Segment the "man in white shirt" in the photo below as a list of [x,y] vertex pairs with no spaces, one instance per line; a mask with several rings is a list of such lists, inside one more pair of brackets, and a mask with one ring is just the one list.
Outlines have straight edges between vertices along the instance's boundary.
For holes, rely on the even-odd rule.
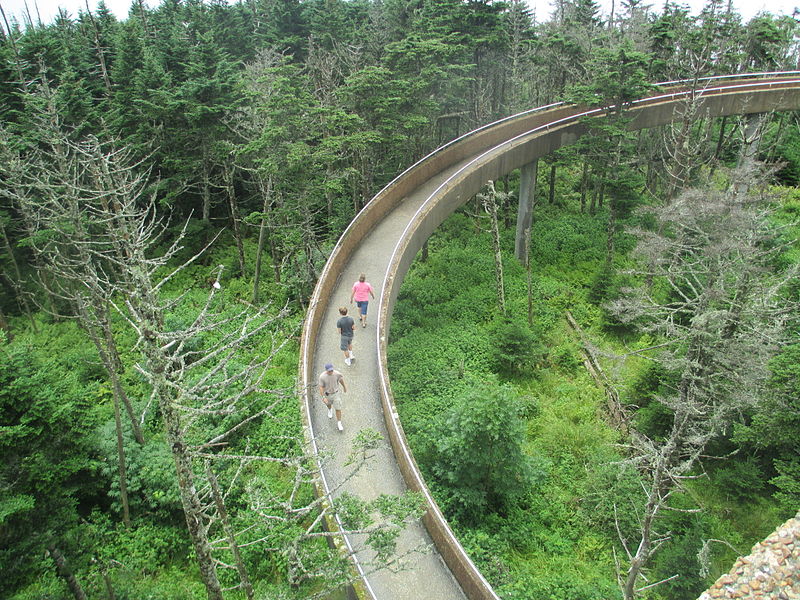
[[341,412],[343,408],[342,392],[347,392],[347,388],[342,374],[334,369],[333,364],[327,363],[324,370],[319,376],[319,391],[323,402],[328,408],[328,418],[332,418],[334,410],[336,414],[337,426],[339,431],[343,431],[343,426],[341,420]]

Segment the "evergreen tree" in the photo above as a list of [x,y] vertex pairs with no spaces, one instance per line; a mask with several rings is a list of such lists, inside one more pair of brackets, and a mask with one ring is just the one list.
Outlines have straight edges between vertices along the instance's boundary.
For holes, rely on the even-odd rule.
[[85,502],[92,503],[106,484],[97,477],[97,453],[92,444],[92,432],[96,424],[91,398],[86,392],[88,382],[80,381],[77,370],[67,374],[55,365],[57,357],[43,358],[30,346],[0,342],[0,421],[3,433],[0,440],[0,566],[4,575],[0,580],[0,594],[9,598],[15,591],[53,567],[49,560],[43,560],[46,549],[56,559],[55,548],[75,558],[86,551],[73,546],[70,534],[80,521],[79,505]]

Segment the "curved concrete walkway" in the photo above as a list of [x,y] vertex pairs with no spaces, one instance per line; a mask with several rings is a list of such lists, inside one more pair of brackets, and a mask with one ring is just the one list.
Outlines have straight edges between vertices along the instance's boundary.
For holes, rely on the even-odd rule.
[[[323,468],[320,494],[339,493],[346,490],[369,500],[383,493],[398,494],[410,487],[425,493],[430,507],[424,525],[414,525],[401,534],[401,551],[430,547],[431,551],[410,556],[406,569],[399,572],[381,571],[365,576],[360,596],[394,600],[485,598],[497,597],[463,552],[428,493],[406,444],[391,395],[385,356],[392,309],[403,278],[420,247],[435,228],[460,205],[474,195],[488,179],[495,179],[578,138],[586,132],[580,116],[604,112],[556,104],[505,119],[459,138],[414,165],[382,190],[351,223],[332,253],[312,297],[301,340],[300,380],[304,388],[302,403],[307,436],[313,452],[328,451],[334,458]],[[800,109],[800,83],[795,74],[762,74],[756,82],[753,78],[716,78],[702,90],[704,111],[711,116]],[[349,306],[350,289],[361,271],[374,286],[380,301],[370,303],[369,325],[364,329],[357,325],[353,347],[357,361],[349,367],[344,364],[335,324],[339,305]],[[381,449],[372,466],[339,488],[348,471],[344,463],[355,433],[364,428],[376,429],[394,446]],[[339,432],[318,397],[316,379],[329,360],[343,373],[350,393],[345,395],[344,432]],[[687,92],[666,88],[663,94],[642,100],[631,108],[635,118],[630,128],[639,129],[668,123],[675,118],[675,105],[685,101]],[[356,553],[356,565],[372,558],[364,551]],[[431,535],[436,539],[437,547],[433,549]]]
[[[334,456],[327,466],[325,474],[330,483],[341,481],[349,472],[344,463],[355,434],[361,429],[370,428],[379,431],[387,442],[368,466],[343,488],[369,501],[382,493],[401,494],[407,489],[391,448],[383,415],[378,374],[378,358],[377,329],[378,301],[370,301],[367,328],[362,328],[358,322],[357,309],[349,304],[351,288],[361,272],[367,273],[367,279],[376,289],[376,298],[380,292],[380,285],[386,272],[391,248],[426,195],[425,190],[434,188],[437,181],[429,181],[420,191],[393,211],[390,218],[382,219],[353,253],[346,268],[338,274],[337,284],[327,298],[328,307],[322,320],[320,334],[314,354],[312,375],[321,373],[324,363],[331,361],[344,377],[349,392],[343,396],[345,404],[342,417],[344,431],[339,433],[334,419],[327,419],[327,409],[319,400],[314,381],[310,382],[310,418],[318,448],[334,450]],[[401,553],[418,548],[423,552],[415,552],[405,559],[405,570],[395,573],[384,571],[368,577],[366,586],[375,598],[399,600],[419,600],[423,598],[456,599],[465,597],[460,587],[436,551],[423,525],[418,522],[403,533],[399,549]],[[356,359],[352,366],[345,365],[336,324],[339,306],[347,306],[356,321],[353,349]]]

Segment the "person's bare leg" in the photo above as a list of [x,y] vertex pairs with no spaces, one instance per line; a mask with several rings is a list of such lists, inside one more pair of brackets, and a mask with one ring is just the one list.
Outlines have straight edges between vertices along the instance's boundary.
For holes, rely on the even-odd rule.
[[335,411],[337,423],[337,426],[340,431],[344,429],[343,428],[341,421],[341,410],[335,410]]

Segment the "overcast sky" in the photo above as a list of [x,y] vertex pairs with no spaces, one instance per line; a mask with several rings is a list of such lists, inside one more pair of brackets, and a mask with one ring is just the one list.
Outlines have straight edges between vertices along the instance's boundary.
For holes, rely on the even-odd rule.
[[[21,23],[26,1],[35,21],[36,19],[36,6],[42,21],[50,23],[57,13],[58,7],[63,7],[73,16],[77,15],[78,10],[86,8],[86,0],[0,0],[0,4],[9,19],[13,16]],[[775,14],[792,14],[794,8],[800,6],[800,0],[734,0],[734,4],[746,22],[760,11],[769,11]],[[552,11],[552,0],[529,0],[529,4],[535,8],[537,22],[546,21]],[[106,0],[106,4],[119,19],[126,19],[132,0]],[[706,0],[677,0],[682,4],[688,4],[695,15],[704,4]],[[645,0],[644,4],[650,4],[654,9],[660,10],[664,0]],[[611,0],[597,0],[606,15],[610,10]],[[147,6],[157,6],[161,0],[144,0]],[[97,0],[87,0],[92,11],[96,8]],[[617,0],[618,8],[621,3]]]

